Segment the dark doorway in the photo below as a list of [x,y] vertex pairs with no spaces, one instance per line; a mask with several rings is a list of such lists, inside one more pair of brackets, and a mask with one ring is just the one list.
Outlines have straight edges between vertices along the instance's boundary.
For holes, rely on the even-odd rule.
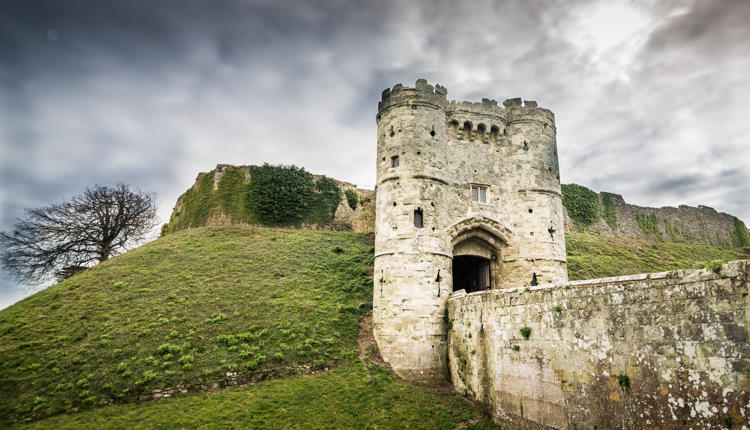
[[453,276],[453,291],[457,291],[463,289],[468,293],[489,289],[491,288],[490,264],[490,260],[481,257],[473,256],[457,256],[453,258],[453,268],[452,272]]

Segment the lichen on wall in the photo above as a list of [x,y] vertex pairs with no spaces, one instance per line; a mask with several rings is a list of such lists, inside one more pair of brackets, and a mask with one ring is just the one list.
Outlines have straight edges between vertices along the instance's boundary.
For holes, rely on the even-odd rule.
[[[485,403],[498,421],[563,428],[750,428],[750,346],[747,339],[750,322],[750,261],[735,261],[713,270],[689,270],[572,282],[562,286],[543,286],[511,290],[453,294],[448,302],[448,354],[452,382],[457,390]],[[519,330],[524,325],[532,329],[527,341]]]

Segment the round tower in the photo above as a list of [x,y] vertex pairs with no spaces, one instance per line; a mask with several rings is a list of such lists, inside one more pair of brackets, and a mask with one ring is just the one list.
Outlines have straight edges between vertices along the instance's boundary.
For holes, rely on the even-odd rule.
[[445,301],[451,290],[450,279],[451,257],[442,238],[444,232],[436,222],[440,208],[446,207],[444,187],[448,183],[440,177],[449,166],[445,154],[446,118],[445,114],[446,90],[440,86],[433,87],[424,80],[418,80],[415,88],[407,88],[397,85],[383,92],[377,117],[378,142],[377,149],[376,218],[374,276],[374,332],[382,355],[398,375],[406,379],[427,384],[445,380],[447,369],[445,344],[446,336],[444,325]]
[[508,202],[514,215],[509,217],[514,233],[514,240],[509,245],[504,262],[505,273],[504,284],[509,287],[540,284],[562,284],[568,281],[564,232],[564,219],[559,171],[554,114],[547,109],[539,108],[536,102],[510,98],[504,102],[507,121],[506,134],[511,156],[510,160],[518,171],[506,179],[514,190],[515,198]]

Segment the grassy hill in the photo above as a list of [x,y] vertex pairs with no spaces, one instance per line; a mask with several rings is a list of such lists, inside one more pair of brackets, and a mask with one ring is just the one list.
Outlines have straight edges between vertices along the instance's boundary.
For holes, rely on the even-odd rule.
[[569,280],[575,280],[643,273],[648,273],[687,268],[704,268],[715,267],[727,261],[750,258],[750,248],[726,248],[694,243],[639,240],[631,238],[572,232],[566,232],[566,243]]
[[[360,413],[356,407],[378,401],[371,423],[383,425],[389,407],[406,414],[395,422],[421,416],[417,408],[438,408],[434,423],[457,423],[481,418],[481,412],[467,407],[466,402],[451,395],[432,397],[413,387],[404,386],[387,372],[376,369],[376,383],[366,384],[359,378],[366,373],[357,360],[359,320],[371,307],[373,246],[364,234],[241,227],[193,229],[168,236],[134,250],[43,291],[0,312],[0,427],[16,421],[152,398],[154,390],[203,391],[227,385],[325,369],[346,363],[356,362],[331,374],[306,378],[283,378],[269,384],[209,397],[206,404],[200,395],[168,402],[167,411],[156,409],[151,427],[174,422],[183,407],[206,408],[206,417],[239,409],[256,410],[245,424],[275,428],[286,419],[311,424],[337,413],[346,421]],[[329,394],[330,406],[318,410],[319,417],[308,417],[316,403],[301,402],[302,391],[311,396]],[[288,415],[270,407],[266,398],[272,391]],[[135,421],[122,427],[131,427],[140,422],[141,410],[130,415]],[[97,424],[99,411],[112,414],[113,409],[105,408],[95,412],[91,422]],[[216,422],[242,420],[241,416],[228,415]],[[200,425],[202,417],[197,417],[185,426]],[[80,427],[76,415],[67,427]]]
[[[489,426],[480,412],[450,393],[426,392],[397,381],[388,371],[367,361],[358,361],[357,326],[371,305],[373,248],[367,236],[355,233],[234,227],[192,229],[172,234],[109,261],[39,293],[0,312],[0,428],[14,422],[114,404],[120,405],[39,421],[37,427],[94,428],[106,423],[118,427],[191,427],[214,423],[221,427],[316,427],[329,418],[332,427],[417,427],[454,428],[461,423]],[[575,279],[710,265],[711,261],[748,258],[747,252],[692,244],[619,240],[582,233],[567,234],[570,278]],[[168,401],[136,403],[165,388],[188,392]],[[272,379],[258,384],[206,394],[188,394],[240,383]],[[313,375],[303,375],[323,368],[334,370]]]
[[236,228],[195,229],[157,240],[23,300],[0,313],[0,424],[24,417],[36,417],[123,401],[133,401],[157,388],[168,387],[196,390],[224,384],[235,377],[240,382],[330,366],[356,357],[358,322],[370,303],[372,246],[364,236],[348,233]]
[[76,414],[60,415],[33,423],[30,428],[45,429],[157,428],[162,429],[205,428],[294,429],[319,429],[330,428],[353,429],[375,428],[380,429],[498,429],[477,407],[457,395],[444,392],[427,391],[398,381],[387,369],[373,364],[368,365],[368,373],[360,362],[353,362],[328,372],[266,381],[243,388],[230,388],[211,393],[194,394],[164,401],[113,406]]

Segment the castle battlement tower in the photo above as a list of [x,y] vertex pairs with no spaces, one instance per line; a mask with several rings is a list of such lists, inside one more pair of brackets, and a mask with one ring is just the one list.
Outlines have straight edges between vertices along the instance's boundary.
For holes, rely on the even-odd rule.
[[493,100],[484,99],[479,103],[447,101],[447,89],[439,85],[433,87],[421,78],[412,89],[399,84],[383,92],[377,115],[377,159],[374,300],[374,333],[383,356],[401,378],[428,383],[447,379],[446,326],[444,320],[446,301],[453,291],[464,290],[468,292],[546,283],[560,284],[567,281],[563,215],[554,116],[549,110],[537,107],[536,102],[508,99],[500,106]]

